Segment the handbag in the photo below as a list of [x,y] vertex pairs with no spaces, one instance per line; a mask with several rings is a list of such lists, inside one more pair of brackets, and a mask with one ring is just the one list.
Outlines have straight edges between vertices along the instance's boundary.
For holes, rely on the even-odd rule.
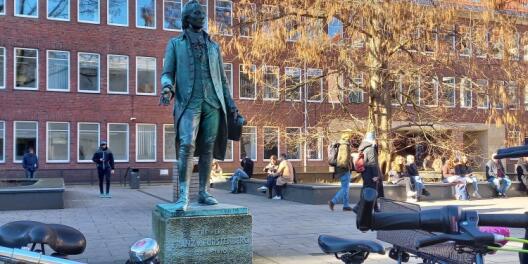
[[238,113],[238,111],[235,112],[230,114],[228,114],[227,120],[228,126],[227,130],[228,134],[228,138],[229,140],[238,141],[240,140],[242,133],[243,126],[247,123],[244,117]]

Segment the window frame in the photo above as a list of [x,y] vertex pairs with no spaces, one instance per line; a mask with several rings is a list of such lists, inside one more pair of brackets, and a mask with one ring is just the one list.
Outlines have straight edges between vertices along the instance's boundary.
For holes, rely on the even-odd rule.
[[138,10],[138,1],[141,1],[139,0],[135,0],[135,10],[134,8],[135,16],[135,27],[141,29],[145,29],[156,30],[157,28],[157,1],[155,0],[153,0],[154,4],[154,25],[153,27],[143,26],[139,26],[138,23],[138,18],[137,14]]
[[129,27],[130,23],[130,11],[129,13],[130,5],[130,0],[125,0],[126,2],[126,12],[127,22],[125,26],[125,24],[121,24],[111,23],[110,20],[110,5],[108,1],[107,0],[107,5],[106,12],[107,10],[106,16],[107,14],[107,25],[123,27]]
[[[250,28],[250,34],[248,35],[243,35],[240,28],[238,30],[238,36],[242,38],[252,38],[252,36],[251,35],[255,33],[257,29],[257,22],[256,22],[249,26]],[[244,5],[249,5],[251,10],[252,15],[256,15],[257,9],[256,5],[257,4],[249,2],[251,3],[246,3],[242,5],[246,6]],[[241,19],[242,18],[237,16],[237,21],[238,19],[239,23],[242,23]],[[245,19],[249,20],[248,18]],[[239,5],[240,7],[240,4]]]
[[80,5],[81,0],[77,0],[77,22],[81,23],[94,24],[101,24],[101,0],[97,0],[98,4],[97,12],[98,16],[98,17],[97,21],[81,20],[80,17]]
[[0,11],[0,15],[6,15],[6,1],[8,0],[0,0],[1,1],[3,1],[4,5],[3,11],[1,13]]
[[518,110],[520,106],[519,107],[520,104],[518,88],[519,87],[515,81],[506,81],[505,86],[506,91],[505,92],[507,95],[509,100],[511,100],[512,97],[510,92],[512,87],[513,89],[516,101],[513,102],[513,105],[511,101],[508,101],[507,106],[509,110]]
[[165,145],[166,147],[166,127],[171,126],[173,126],[175,128],[174,124],[163,124],[163,148],[162,146],[163,152],[163,162],[175,162],[178,160],[176,159],[167,159],[166,156]]
[[[130,59],[128,55],[111,54],[107,54],[107,65],[106,63],[107,73],[106,83],[107,89],[107,94],[117,94],[126,95],[130,93],[130,86],[129,88],[130,82],[129,78],[130,76]],[[126,57],[127,59],[126,78],[126,92],[118,92],[110,91],[110,58],[111,56],[122,57]]]
[[36,128],[35,130],[36,134],[35,138],[36,137],[35,149],[34,150],[38,157],[39,143],[39,122],[37,121],[13,121],[13,143],[12,141],[13,147],[13,163],[22,163],[23,160],[17,160],[16,157],[16,149],[17,151],[16,144],[17,135],[16,128],[16,124],[19,123],[32,123],[36,124]]
[[57,18],[49,17],[49,4],[50,0],[46,0],[46,16],[48,20],[59,21],[70,21],[71,19],[71,2],[70,0],[66,0],[68,1],[68,18],[64,19],[60,18]]
[[[96,94],[101,93],[101,55],[98,53],[82,52],[78,52],[77,55],[77,92],[79,93],[83,93]],[[81,90],[80,83],[80,62],[81,62],[80,58],[81,54],[98,55],[98,89],[97,91]]]
[[[39,17],[39,4],[40,0],[35,0],[36,2],[36,16],[25,15],[21,15],[17,14],[17,4],[18,0],[14,0],[13,3],[13,7],[14,15],[15,17],[30,18],[38,19]],[[4,6],[4,10],[6,9]],[[4,1],[7,2],[7,1],[8,0]],[[4,13],[5,15],[5,12]]]
[[[280,83],[280,66],[263,65],[261,69],[262,69],[263,79],[262,96],[262,100],[265,101],[279,101],[280,99],[280,88],[281,90]],[[276,72],[277,82],[276,93],[277,97],[275,98],[271,97],[267,97],[265,96],[265,92],[266,84],[265,75],[268,74],[268,70],[272,70],[271,74],[275,74]]]
[[[322,69],[314,68],[307,68],[304,75],[305,79],[305,82],[304,87],[306,92],[304,95],[306,101],[312,103],[322,103],[323,101],[324,86],[323,81],[324,77],[323,71]],[[314,77],[318,77],[319,79],[319,87],[320,87],[319,91],[320,99],[318,100],[310,100],[310,99],[306,97],[308,93],[308,85],[309,85],[307,81],[309,76]],[[315,73],[310,74],[309,75],[310,71],[315,72],[320,72],[320,75],[312,75]]]
[[[71,134],[70,136],[71,131],[71,127],[69,122],[49,121],[47,121],[46,124],[46,163],[69,163],[71,158]],[[66,160],[50,160],[49,153],[49,146],[50,148],[49,141],[49,133],[50,133],[49,129],[50,123],[59,124],[67,124],[68,131],[67,135],[67,153],[68,159]]]
[[217,3],[220,2],[228,2],[231,4],[230,9],[231,16],[230,27],[230,32],[229,34],[225,34],[220,31],[219,30],[219,35],[226,36],[233,36],[233,20],[234,14],[233,9],[234,4],[232,0],[214,0],[214,5],[215,9],[214,15],[215,23],[217,23],[216,17],[217,19],[217,12],[216,14],[217,8]]
[[[265,143],[265,138],[266,134],[265,129],[267,128],[276,129],[277,143],[277,158],[279,157],[281,153],[280,150],[280,142],[281,144],[280,137],[280,127],[276,126],[263,126],[263,148],[263,153],[262,158],[263,156],[263,161],[270,161],[269,157],[267,160],[265,157],[265,147],[264,149]],[[258,148],[257,151],[258,153]],[[257,140],[258,142],[258,139]]]
[[[14,64],[13,73],[14,80],[13,81],[13,89],[16,90],[39,91],[39,50],[35,48],[20,48],[14,47],[13,64]],[[17,87],[16,81],[17,71],[17,53],[16,51],[20,49],[27,50],[35,50],[36,52],[36,69],[35,67],[36,74],[35,78],[36,88],[26,87]]]
[[[182,14],[183,8],[183,0],[163,0],[162,9],[163,7],[163,18],[162,29],[166,31],[181,32],[183,31],[183,28],[181,29],[170,29],[165,27],[165,4],[167,1],[176,2],[180,1],[180,10]],[[183,25],[181,26],[183,27]]]
[[[253,101],[257,99],[257,83],[255,78],[253,76],[252,81],[254,84],[253,90],[254,92],[254,96],[253,98],[247,97],[242,97],[241,94],[242,94],[241,91],[242,86],[241,83],[241,76],[243,72],[245,73],[246,71],[242,71],[243,67],[247,66],[245,65],[247,64],[239,64],[239,86],[238,84],[239,92],[239,99],[242,100],[253,100]],[[256,65],[252,64],[248,66],[250,66],[251,71],[256,72]]]
[[443,103],[442,107],[449,108],[456,108],[456,88],[457,86],[456,81],[456,77],[450,76],[444,76],[446,77],[442,77],[441,89],[442,87],[443,88],[445,84],[445,80],[447,80],[451,79],[453,82],[452,86],[453,88],[453,99],[452,104],[454,105],[449,105],[445,104],[446,101],[444,102],[445,94],[442,88],[442,104]]
[[[303,132],[301,127],[285,127],[285,134],[286,138],[285,143],[285,154],[288,156],[288,129],[297,129],[299,132],[299,137],[302,137],[302,132]],[[288,160],[293,161],[301,161],[303,158],[304,153],[303,144],[302,144],[299,142],[298,144],[300,157],[297,159],[288,158]]]
[[[498,102],[494,100],[491,103],[491,107],[494,109],[499,110],[503,110],[505,107],[505,103],[506,102],[502,101],[501,94],[502,93],[501,88],[505,90],[503,91],[506,92],[506,86],[507,82],[503,80],[494,80],[493,83],[494,86],[498,86],[497,89],[493,89],[500,94],[498,100],[500,101]],[[497,103],[499,103],[502,105],[499,107],[497,107]],[[495,98],[496,98],[496,96],[492,97]],[[499,84],[502,83],[502,85]]]
[[108,144],[108,147],[110,147],[110,129],[110,125],[126,125],[127,130],[125,131],[127,132],[126,137],[126,151],[127,159],[125,160],[119,160],[115,159],[115,162],[118,163],[125,163],[130,161],[130,125],[127,123],[107,123],[107,136],[106,136]]
[[[156,96],[157,94],[157,59],[156,57],[140,56],[136,56],[135,72],[136,76],[136,92],[135,90],[136,95],[149,96]],[[154,71],[154,86],[153,93],[142,93],[138,92],[138,87],[139,89],[138,83],[139,85],[138,78],[138,68],[139,70],[138,63],[138,59],[139,59],[142,58],[154,59],[154,66],[155,64]]]
[[[424,103],[423,105],[426,107],[430,107],[430,108],[439,106],[439,94],[440,82],[438,76],[433,76],[435,77],[431,77],[431,83],[434,90],[433,89],[434,95],[434,100],[435,104],[430,104]],[[429,88],[429,87],[430,86],[426,87]]]
[[231,71],[230,69],[230,74],[228,77],[226,74],[226,76],[229,80],[230,87],[229,87],[232,99],[234,96],[234,92],[233,75],[234,68],[233,67],[233,63],[229,62],[223,62],[224,72],[226,72],[225,67],[226,65],[230,65]]
[[[352,82],[353,82],[351,91],[348,93],[347,97],[348,103],[359,104],[361,104],[365,102],[364,96],[365,92],[364,90],[358,87],[357,87],[359,83],[362,87],[363,86],[365,81],[365,77],[363,72],[361,72],[357,75],[352,77]],[[361,99],[360,102],[354,102],[350,100],[350,95],[353,93],[357,93],[359,94]],[[354,80],[360,80],[359,82],[355,82]],[[344,97],[343,100],[344,102]]]
[[101,132],[101,124],[96,122],[78,122],[77,125],[77,163],[90,163],[94,162],[90,159],[86,160],[80,160],[79,156],[80,138],[80,126],[84,124],[93,125],[97,125],[98,129],[97,130],[97,146],[100,146]]
[[481,109],[488,110],[490,107],[490,99],[488,90],[489,88],[489,80],[485,79],[477,79],[476,81],[482,80],[486,81],[486,94],[485,92],[486,98],[486,105],[485,107],[479,106],[478,101],[478,93],[477,95],[477,99],[476,106],[477,104],[477,109]]
[[7,48],[3,46],[1,46],[0,49],[4,51],[2,56],[3,58],[3,65],[0,65],[2,67],[3,77],[3,83],[0,83],[0,90],[2,90],[6,89],[7,83],[7,73],[6,69],[7,65]]
[[[136,127],[135,146],[135,162],[139,163],[156,162],[157,162],[157,152],[158,148],[157,143],[157,124],[153,123],[136,123]],[[138,158],[139,151],[139,141],[138,143],[139,138],[138,127],[141,125],[154,126],[154,141],[153,141],[155,145],[154,148],[154,159],[144,160],[142,160]]]
[[4,140],[3,145],[1,150],[4,155],[3,156],[1,160],[0,158],[0,163],[5,163],[6,161],[6,151],[7,137],[6,139],[7,122],[4,120],[0,120],[0,124],[1,122],[3,125],[3,129],[0,135],[3,139]]
[[[471,79],[469,78],[462,78],[460,84],[460,108],[469,109],[473,108],[473,83]],[[471,96],[469,102],[471,104],[467,105],[465,104],[465,100],[466,86],[465,87],[466,82],[469,83],[469,89]]]
[[[46,89],[47,91],[60,92],[70,92],[71,90],[71,56],[70,51],[54,50],[47,50],[46,53]],[[67,72],[68,80],[67,82],[68,84],[67,90],[50,88],[49,81],[50,80],[49,75],[49,59],[50,61],[49,54],[51,52],[64,52],[68,54],[68,74]]]
[[323,135],[320,134],[321,127],[307,127],[307,131],[310,131],[311,129],[317,131],[318,135],[317,137],[318,145],[317,144],[318,150],[318,154],[320,154],[321,159],[313,159],[309,158],[308,154],[308,150],[309,148],[307,143],[306,145],[307,147],[306,151],[307,159],[309,161],[323,161],[324,159],[324,149],[323,151],[324,143],[324,139]]
[[[254,161],[257,161],[258,159],[258,127],[256,126],[243,126],[246,128],[254,128],[255,134],[255,158],[250,160]],[[239,143],[239,161],[242,157],[241,158],[242,153],[242,148],[243,146],[240,140]],[[242,135],[243,137],[244,133],[242,130]],[[234,152],[233,154],[233,160],[234,158]]]
[[[300,84],[298,88],[299,95],[298,99],[293,99],[287,97],[288,93],[285,94],[285,101],[294,102],[301,102],[303,99],[303,93],[304,95],[303,88],[303,72],[301,68],[295,67],[285,67],[285,76],[293,76],[291,75],[287,75],[288,71],[298,71],[299,73],[299,84]],[[287,87],[286,83],[287,79],[288,78],[285,78],[285,90]]]
[[232,140],[228,140],[227,142],[228,146],[229,149],[229,145],[230,145],[232,156],[231,154],[231,159],[228,159],[226,158],[222,161],[219,160],[218,162],[234,162],[235,158],[234,160],[235,155],[234,150],[234,141]]

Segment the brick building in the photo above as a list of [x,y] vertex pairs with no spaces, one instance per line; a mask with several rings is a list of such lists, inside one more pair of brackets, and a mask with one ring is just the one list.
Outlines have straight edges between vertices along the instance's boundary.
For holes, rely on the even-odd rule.
[[[158,106],[159,82],[166,42],[181,31],[181,16],[182,0],[0,0],[0,176],[23,175],[20,163],[23,154],[30,146],[36,148],[42,176],[62,175],[67,181],[84,181],[93,176],[94,166],[90,160],[101,139],[107,139],[116,159],[121,175],[127,167],[146,169],[148,176],[155,180],[169,180],[164,171],[171,168],[175,158],[171,107]],[[247,71],[256,69],[241,65],[234,54],[224,54],[225,69],[232,86],[232,94],[241,112],[251,121],[245,129],[242,142],[231,142],[223,168],[227,171],[234,168],[243,153],[255,159],[258,167],[262,167],[271,154],[287,152],[295,166],[302,167],[305,161],[309,169],[328,170],[325,160],[325,141],[322,136],[311,139],[305,144],[286,140],[301,134],[304,127],[316,132],[320,129],[316,125],[323,114],[333,112],[334,106],[327,94],[330,82],[323,81],[310,87],[307,91],[317,90],[319,94],[306,101],[302,91],[294,98],[286,98],[282,93],[257,96],[258,85],[247,78]],[[480,133],[483,151],[501,146],[507,134],[505,128],[488,128],[482,120],[477,123],[461,122],[461,142],[466,133]],[[214,38],[229,38],[233,14],[233,2],[225,0],[201,0],[208,11],[208,17],[226,26],[224,35],[215,35]],[[291,68],[264,68],[280,89],[280,75],[299,79],[320,74],[326,69],[307,69],[292,64]],[[289,113],[278,117],[277,125],[268,126],[256,117],[272,105]],[[363,101],[363,92],[350,95],[345,107],[361,116],[366,116],[366,106]],[[462,106],[458,99],[459,92],[457,82],[453,77],[454,104],[457,109]],[[520,60],[528,61],[528,51],[525,47]],[[336,24],[328,26],[328,34],[333,34]],[[472,105],[470,110],[479,111],[476,105]]]

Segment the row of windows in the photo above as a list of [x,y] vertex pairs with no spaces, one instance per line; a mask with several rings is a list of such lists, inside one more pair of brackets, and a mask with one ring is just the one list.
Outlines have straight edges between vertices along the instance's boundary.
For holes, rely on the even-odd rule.
[[[46,163],[69,163],[71,159],[70,155],[71,137],[71,127],[69,122],[46,122]],[[29,148],[33,148],[38,154],[39,140],[39,123],[34,121],[14,121],[13,126],[13,162],[20,162]],[[100,123],[94,122],[78,122],[77,127],[77,163],[90,162],[93,154],[99,146],[101,135]],[[158,161],[157,152],[157,124],[136,124],[135,162],[154,162]],[[129,123],[108,123],[106,136],[108,144],[114,155],[116,162],[129,162]],[[290,127],[285,129],[283,136],[286,142],[284,152],[293,160],[299,160],[303,157],[301,140],[302,136],[301,128]],[[281,137],[279,127],[263,127],[263,159],[267,160],[272,155],[279,155],[280,147],[279,142]],[[244,128],[240,144],[240,154],[257,160],[257,127],[248,126]],[[307,140],[307,158],[311,160],[323,160],[323,143],[320,130],[316,128],[309,128],[308,132],[310,136]],[[172,162],[176,161],[174,124],[164,124],[162,133],[163,139],[163,162]],[[0,121],[0,162],[6,162],[6,121]],[[226,155],[226,161],[233,161],[233,142],[229,140]]]

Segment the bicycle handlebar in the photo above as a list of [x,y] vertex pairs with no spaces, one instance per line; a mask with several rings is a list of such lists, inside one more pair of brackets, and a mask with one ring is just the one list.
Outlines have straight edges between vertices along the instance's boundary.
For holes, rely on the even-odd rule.
[[528,228],[528,214],[479,214],[479,226],[500,226],[514,228]]

